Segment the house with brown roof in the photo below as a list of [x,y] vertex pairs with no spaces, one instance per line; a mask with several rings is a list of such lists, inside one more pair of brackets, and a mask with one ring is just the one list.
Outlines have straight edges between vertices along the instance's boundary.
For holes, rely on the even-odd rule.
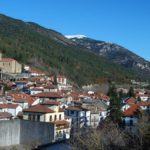
[[3,73],[14,73],[15,74],[23,72],[22,71],[22,65],[15,60],[16,59],[8,58],[2,58],[2,53],[0,53],[0,68]]
[[45,73],[39,70],[31,70],[30,73],[32,77],[36,76],[34,77],[39,76],[45,76]]
[[39,98],[41,103],[43,103],[43,102],[48,100],[61,101],[63,98],[64,100],[64,94],[61,92],[43,92],[39,93],[31,96],[34,97]]
[[18,104],[19,105],[24,109],[30,107],[32,105],[34,105],[39,102],[35,102],[38,101],[33,97],[30,96],[30,95],[23,93],[11,93],[7,95],[6,100],[7,98],[7,103],[14,104]]
[[36,95],[34,94],[42,93],[44,91],[43,87],[31,87],[33,88],[29,88],[31,89],[29,90],[31,95]]
[[133,105],[129,105],[131,106],[127,109],[123,111],[123,118],[122,118],[124,125],[130,125],[131,126],[137,123],[140,113],[140,107],[136,104],[131,104]]
[[58,92],[58,89],[56,85],[50,84],[45,85],[43,86],[44,90],[44,92]]
[[70,137],[71,123],[69,122],[72,122],[65,119],[64,110],[60,108],[61,107],[55,105],[51,106],[49,106],[42,104],[38,104],[23,110],[23,119],[27,120],[38,121],[44,122],[48,122],[55,125],[55,132],[54,130],[55,137],[55,141],[65,139],[63,138],[68,138]]
[[11,114],[12,114],[13,117],[17,117],[18,113],[22,111],[22,107],[17,104],[0,104],[0,112],[7,112]]

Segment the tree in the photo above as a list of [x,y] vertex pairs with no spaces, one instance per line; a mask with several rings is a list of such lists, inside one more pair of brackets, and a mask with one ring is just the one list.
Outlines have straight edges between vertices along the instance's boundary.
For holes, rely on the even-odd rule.
[[53,84],[56,85],[57,85],[57,77],[55,73],[54,78]]
[[134,88],[131,86],[129,90],[127,95],[130,97],[135,97]]
[[121,108],[121,103],[118,95],[116,89],[115,85],[111,85],[109,89],[108,96],[109,94],[110,100],[110,105],[108,109],[108,117],[112,122],[120,124],[118,123],[121,123],[121,115],[122,117]]
[[76,132],[73,137],[72,139],[71,137],[70,143],[69,141],[70,149],[73,150],[104,150],[102,139],[102,136],[100,130],[92,129],[90,130],[89,128],[89,131],[85,133],[84,131],[84,133],[80,132]]

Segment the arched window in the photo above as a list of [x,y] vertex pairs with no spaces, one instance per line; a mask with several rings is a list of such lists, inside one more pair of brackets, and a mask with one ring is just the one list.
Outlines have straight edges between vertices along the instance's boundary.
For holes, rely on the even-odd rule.
[[49,121],[52,121],[52,116],[50,115]]
[[59,114],[59,120],[61,120],[61,114]]
[[54,120],[57,120],[57,115],[55,115]]

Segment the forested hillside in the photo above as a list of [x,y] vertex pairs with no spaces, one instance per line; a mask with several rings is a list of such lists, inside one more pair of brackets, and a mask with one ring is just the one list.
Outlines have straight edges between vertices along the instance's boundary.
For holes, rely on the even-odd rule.
[[106,82],[112,80],[119,82],[129,82],[130,79],[143,80],[143,77],[134,72],[119,65],[113,63],[109,60],[86,50],[86,49],[76,46],[73,42],[66,38],[61,34],[55,31],[44,28],[34,23],[20,21],[0,14],[0,49],[4,56],[15,58],[15,59],[24,64],[28,64],[35,67],[45,71],[50,74],[58,73],[66,75],[70,80],[79,85],[87,84],[92,83]]

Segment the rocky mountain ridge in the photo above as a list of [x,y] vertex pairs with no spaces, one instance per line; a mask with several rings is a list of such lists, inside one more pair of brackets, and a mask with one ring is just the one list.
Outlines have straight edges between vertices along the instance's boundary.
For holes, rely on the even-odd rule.
[[90,51],[102,56],[103,56],[110,60],[127,68],[146,72],[150,73],[150,62],[146,60],[135,54],[129,50],[119,45],[114,43],[110,43],[102,41],[100,41],[88,38],[87,37],[79,38],[74,37],[69,39],[77,45],[81,47],[83,47]]

